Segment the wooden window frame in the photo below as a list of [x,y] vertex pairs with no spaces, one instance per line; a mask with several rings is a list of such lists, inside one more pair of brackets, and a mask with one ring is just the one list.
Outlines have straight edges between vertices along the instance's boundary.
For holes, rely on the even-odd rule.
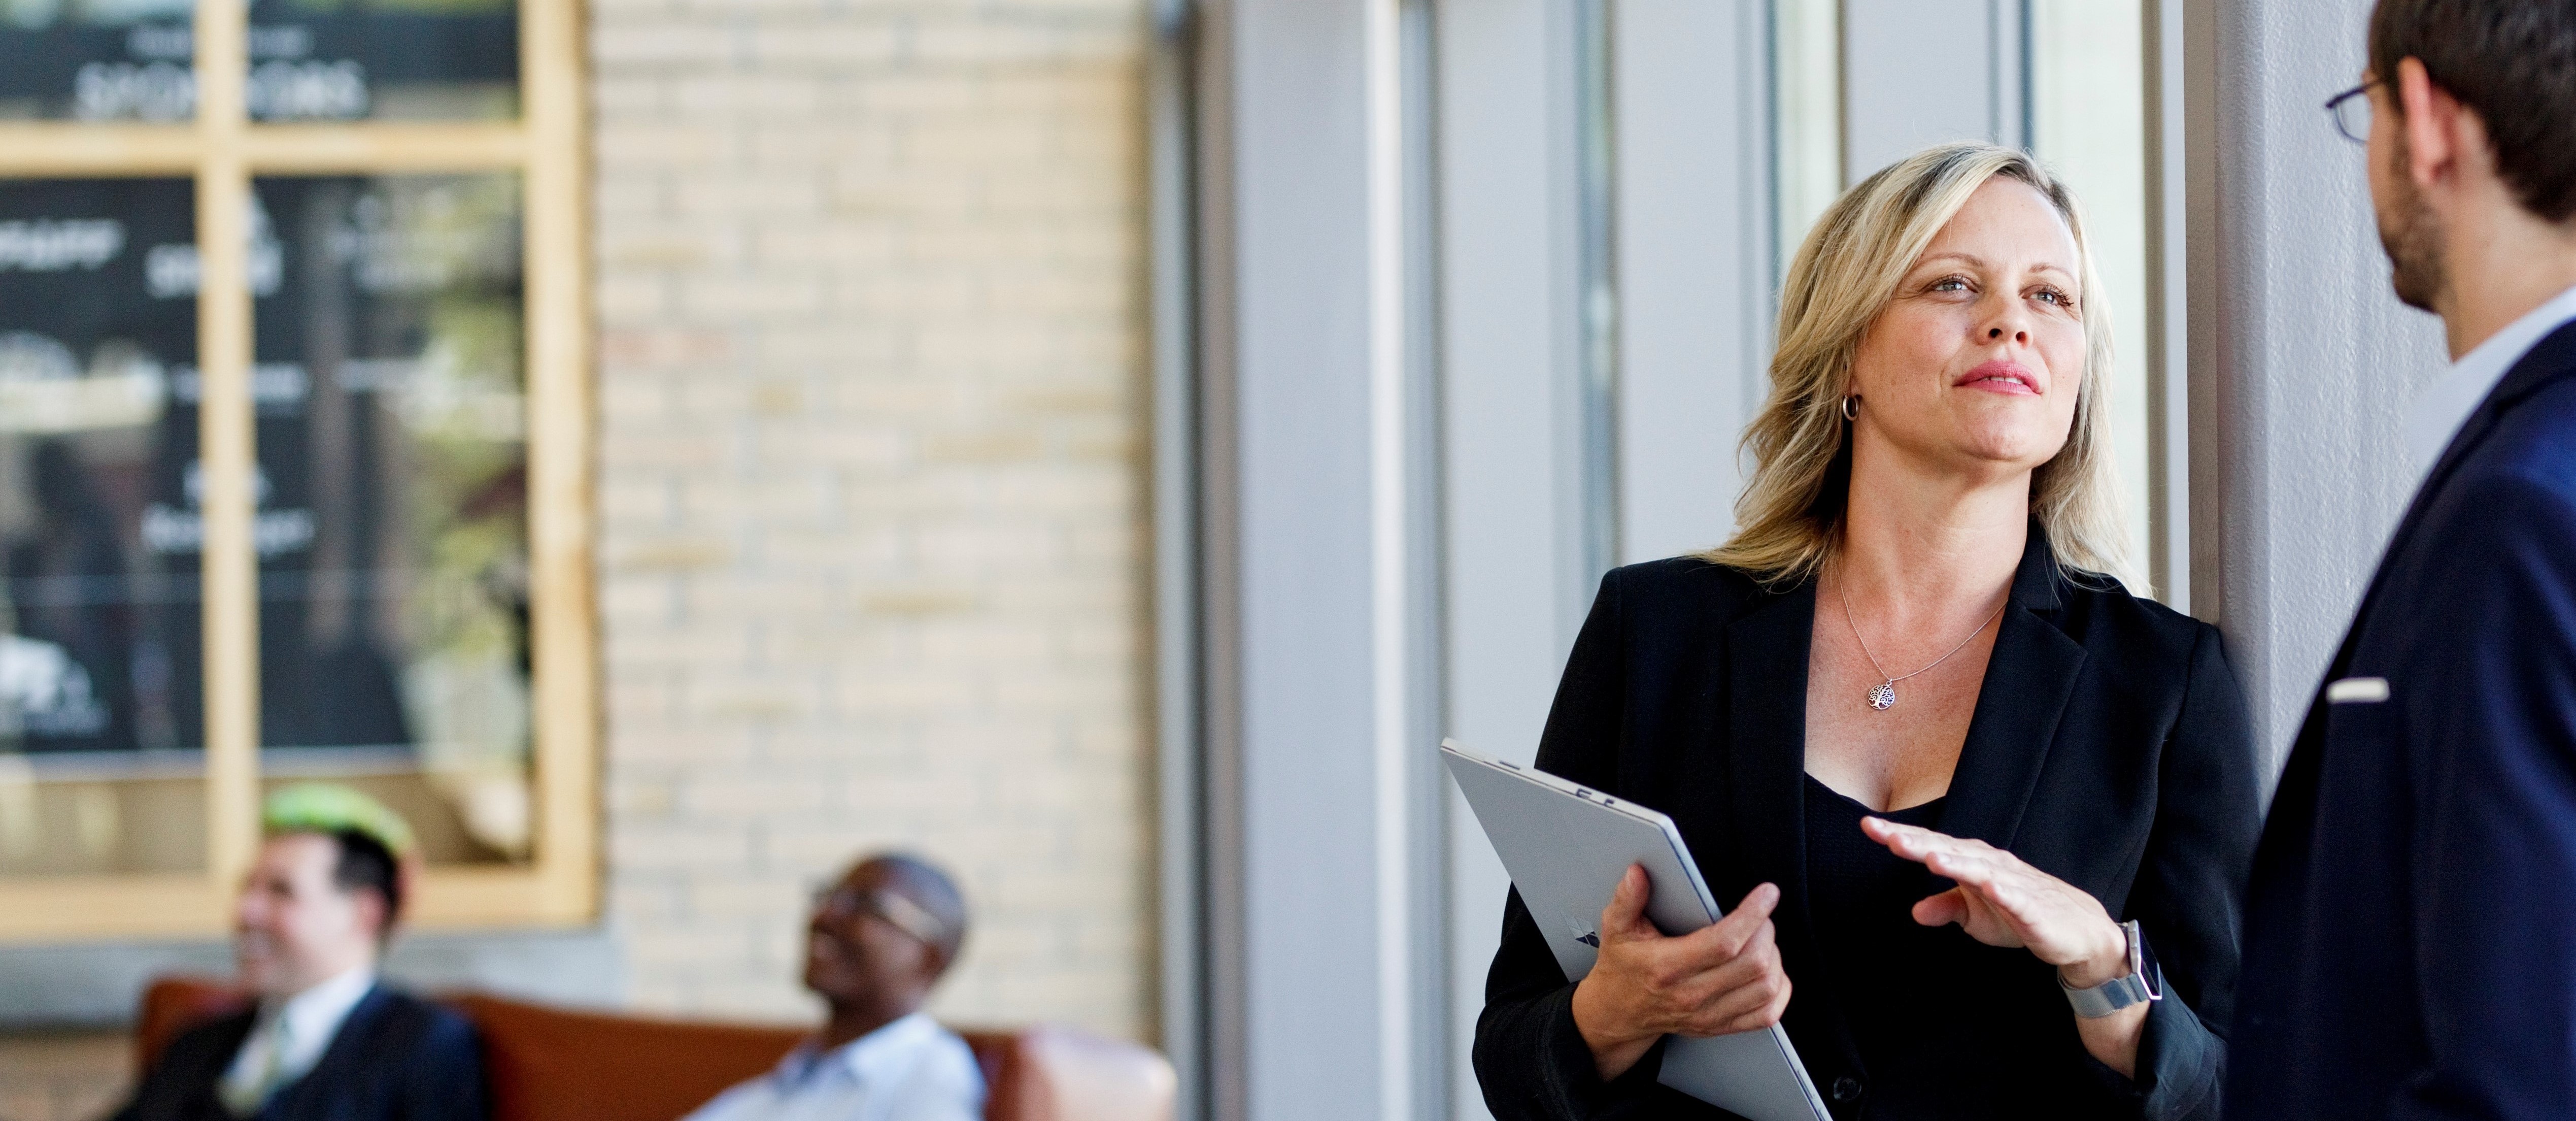
[[199,435],[203,468],[206,864],[202,872],[0,878],[0,944],[110,937],[204,937],[227,930],[231,896],[260,843],[257,569],[253,546],[254,413],[251,397],[253,298],[248,285],[248,213],[254,176],[513,171],[523,175],[529,543],[532,578],[532,791],[537,829],[532,863],[506,868],[429,866],[417,881],[405,922],[416,929],[568,926],[589,923],[598,909],[596,781],[599,724],[591,555],[591,403],[583,56],[579,0],[519,0],[521,114],[515,121],[256,124],[247,117],[248,0],[197,0],[194,12],[195,123],[162,125],[43,121],[0,123],[0,178],[192,176],[202,280],[198,295]]

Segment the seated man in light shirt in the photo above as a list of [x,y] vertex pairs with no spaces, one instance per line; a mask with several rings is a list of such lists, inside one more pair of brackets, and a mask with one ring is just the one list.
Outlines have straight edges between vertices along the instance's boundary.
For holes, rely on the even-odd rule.
[[986,1092],[976,1060],[964,1042],[919,1010],[931,989],[957,956],[968,920],[962,898],[948,876],[923,860],[903,854],[880,854],[861,861],[816,897],[809,921],[803,983],[826,1003],[829,1017],[817,1036],[792,1052],[772,1072],[727,1090],[685,1121],[978,1121]]
[[377,979],[376,964],[399,919],[404,895],[403,861],[413,846],[408,824],[380,803],[346,787],[310,785],[281,789],[263,805],[265,840],[245,878],[233,920],[236,963],[240,984],[260,998],[255,1008],[196,1027],[174,1039],[114,1121],[484,1121],[488,1113],[478,1038],[469,1023],[453,1012],[386,986]]

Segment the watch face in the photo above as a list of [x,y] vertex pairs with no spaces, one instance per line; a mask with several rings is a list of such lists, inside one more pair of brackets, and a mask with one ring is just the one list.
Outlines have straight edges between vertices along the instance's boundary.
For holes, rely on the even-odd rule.
[[2161,1000],[2161,995],[2151,971],[2152,957],[2143,935],[2141,923],[2134,919],[2124,924],[2129,943],[2131,974],[2136,980],[2140,992],[2145,1000]]

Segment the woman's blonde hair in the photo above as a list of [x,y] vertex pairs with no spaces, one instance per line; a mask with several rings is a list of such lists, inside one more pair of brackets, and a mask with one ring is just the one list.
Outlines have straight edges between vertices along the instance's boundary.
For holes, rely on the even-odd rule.
[[2067,224],[2077,248],[2085,358],[2071,430],[2065,447],[2032,474],[2031,509],[2063,568],[2132,580],[2107,421],[2107,382],[2113,362],[2110,328],[2078,205],[2065,185],[2024,152],[1982,143],[1952,143],[1929,148],[1872,174],[1827,209],[1799,248],[1783,284],[1769,398],[1741,439],[1756,461],[1754,476],[1736,505],[1739,530],[1723,545],[1699,555],[1746,572],[1770,586],[1793,585],[1814,576],[1838,546],[1848,487],[1851,428],[1840,413],[1861,339],[1938,233],[1978,188],[1999,175],[2029,185],[2048,199]]

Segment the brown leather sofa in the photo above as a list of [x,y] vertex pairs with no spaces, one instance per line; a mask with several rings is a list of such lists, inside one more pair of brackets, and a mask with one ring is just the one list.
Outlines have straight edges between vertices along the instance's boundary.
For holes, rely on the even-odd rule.
[[[674,1121],[727,1087],[768,1070],[805,1035],[802,1029],[686,1021],[564,1010],[477,994],[441,998],[473,1020],[481,1035],[496,1121]],[[989,1092],[986,1121],[1172,1121],[1174,1077],[1163,1057],[1147,1048],[1059,1027],[1040,1027],[1015,1031],[961,1031],[986,1075]],[[147,1071],[172,1039],[189,1027],[247,1006],[247,997],[224,982],[200,978],[163,978],[144,993],[136,1028],[137,1064]]]

